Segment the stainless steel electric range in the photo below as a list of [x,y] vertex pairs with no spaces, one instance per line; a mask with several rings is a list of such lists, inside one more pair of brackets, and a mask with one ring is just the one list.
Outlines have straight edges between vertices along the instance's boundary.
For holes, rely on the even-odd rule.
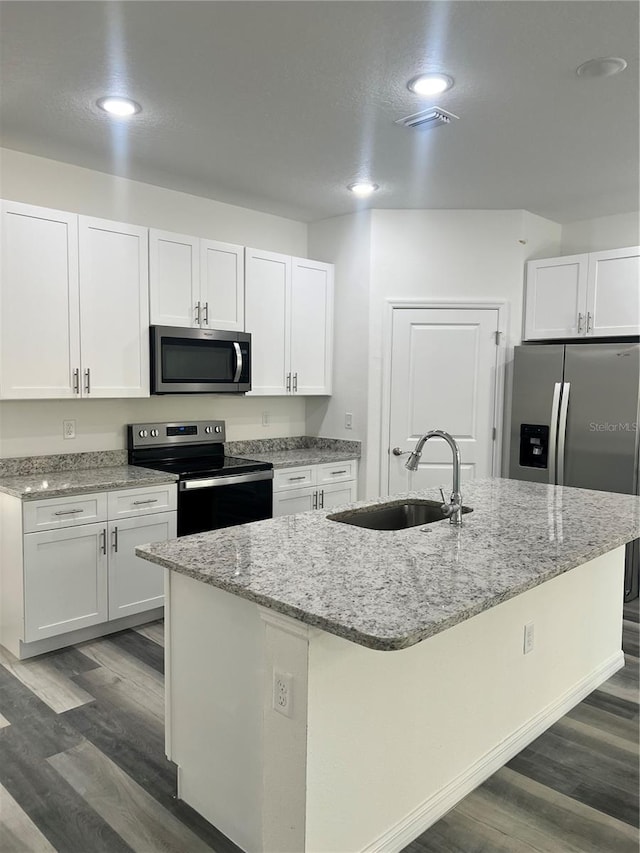
[[224,451],[225,421],[186,421],[178,423],[141,423],[128,425],[127,434],[129,464],[173,473],[178,476],[178,498],[177,531],[180,536],[271,518],[273,505],[272,491],[273,467],[271,463],[226,456]]

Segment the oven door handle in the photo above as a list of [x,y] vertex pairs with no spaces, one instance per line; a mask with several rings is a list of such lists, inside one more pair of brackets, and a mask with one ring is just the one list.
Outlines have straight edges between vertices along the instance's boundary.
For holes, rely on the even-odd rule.
[[273,479],[273,470],[265,470],[246,474],[207,478],[179,481],[179,491],[217,487],[254,482],[264,480]]
[[236,372],[232,382],[239,383],[242,372],[243,364],[243,359],[241,350],[240,346],[238,342],[233,342],[233,346],[235,350],[236,358]]

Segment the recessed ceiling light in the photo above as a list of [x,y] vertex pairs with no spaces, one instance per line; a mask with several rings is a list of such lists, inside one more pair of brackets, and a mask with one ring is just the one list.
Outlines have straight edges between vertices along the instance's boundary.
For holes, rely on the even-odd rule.
[[617,57],[603,57],[589,60],[583,63],[576,69],[576,73],[580,76],[587,78],[606,77],[612,76],[621,72],[627,67],[627,63],[624,59]]
[[413,78],[408,82],[407,87],[416,94],[426,96],[439,94],[447,90],[453,86],[453,79],[447,75],[441,74],[423,74]]
[[360,198],[365,198],[371,195],[379,188],[377,184],[363,181],[359,181],[348,185],[348,189],[355,195]]
[[97,102],[98,107],[111,115],[118,117],[128,117],[141,112],[141,106],[132,99],[110,96],[100,98]]

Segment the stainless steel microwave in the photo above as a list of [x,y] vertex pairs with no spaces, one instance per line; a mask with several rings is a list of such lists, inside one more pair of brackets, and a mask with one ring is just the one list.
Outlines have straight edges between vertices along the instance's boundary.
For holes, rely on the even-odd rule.
[[150,326],[151,368],[151,394],[244,393],[251,389],[251,334],[220,330],[159,326]]

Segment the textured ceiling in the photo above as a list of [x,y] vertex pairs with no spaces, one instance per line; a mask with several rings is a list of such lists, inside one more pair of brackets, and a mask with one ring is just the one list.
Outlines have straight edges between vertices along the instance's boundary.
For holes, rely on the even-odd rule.
[[[52,2],[0,2],[0,143],[6,147],[302,220],[313,220],[354,211],[360,204],[344,188],[357,177],[371,177],[381,188],[369,205],[384,208],[523,208],[561,223],[638,209],[639,94],[638,2],[522,1],[330,2]],[[395,126],[394,120],[425,107],[434,102],[461,118],[448,126],[421,132]],[[455,88],[434,99],[419,98],[406,90],[406,80],[423,70],[443,70],[455,79]],[[95,100],[103,94],[127,94],[142,104],[143,112],[133,120],[114,122],[96,109]],[[580,79],[574,69],[587,59],[609,55],[625,57],[629,67],[616,78]]]

